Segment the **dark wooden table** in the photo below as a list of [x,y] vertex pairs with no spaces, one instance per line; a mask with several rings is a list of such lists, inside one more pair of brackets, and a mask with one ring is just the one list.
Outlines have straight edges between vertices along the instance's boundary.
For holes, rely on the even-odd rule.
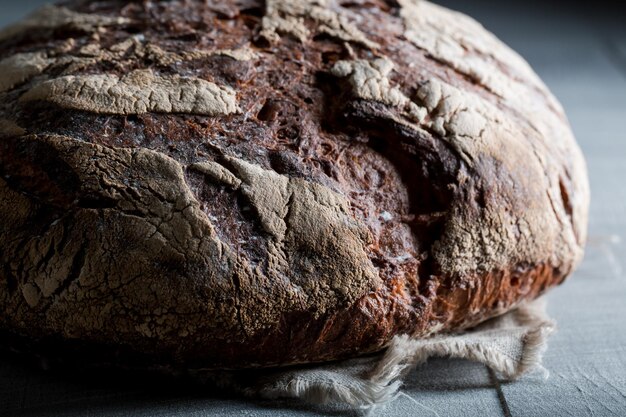
[[[403,389],[403,396],[381,411],[380,415],[423,416],[626,416],[626,275],[622,264],[626,254],[626,68],[626,10],[596,1],[580,7],[562,1],[562,7],[533,1],[499,2],[456,0],[443,3],[474,16],[527,59],[564,105],[587,159],[592,189],[590,234],[586,257],[581,267],[566,284],[548,295],[549,312],[558,321],[558,332],[553,336],[545,357],[545,366],[551,372],[548,381],[533,376],[514,383],[501,383],[485,367],[462,361],[434,360],[412,373]],[[235,416],[314,416],[328,411],[286,401],[276,402],[250,401],[161,381],[115,375],[78,376],[44,372],[11,358],[0,358],[0,416]],[[7,24],[42,2],[0,0],[0,25]],[[334,415],[351,415],[355,413],[334,411]]]

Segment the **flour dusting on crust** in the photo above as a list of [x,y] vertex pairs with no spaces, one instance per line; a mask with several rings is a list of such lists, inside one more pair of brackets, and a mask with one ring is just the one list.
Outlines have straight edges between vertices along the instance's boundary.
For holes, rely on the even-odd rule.
[[316,31],[344,41],[358,43],[375,50],[379,45],[372,41],[344,16],[328,8],[326,0],[295,0],[291,1],[275,0],[266,0],[266,14],[262,21],[262,28],[261,35],[273,42],[277,42],[280,38],[279,34],[288,34],[305,43],[311,35],[310,31],[305,23],[305,19],[312,19],[316,24]]
[[[545,86],[528,65],[520,56],[505,45],[473,19],[469,17],[423,0],[398,0],[401,6],[400,13],[405,23],[405,36],[414,45],[426,51],[429,55],[462,73],[495,94],[518,106],[537,108],[538,107],[531,98],[530,89],[545,90]],[[551,96],[547,96],[551,106],[560,114],[564,113],[559,104]]]
[[338,77],[348,77],[354,95],[361,99],[378,101],[388,105],[403,108],[409,115],[417,120],[421,120],[425,115],[425,109],[414,103],[396,87],[392,87],[388,77],[394,66],[393,62],[387,58],[380,58],[370,62],[366,60],[344,61],[340,61],[335,64],[331,71],[332,74]]
[[6,58],[0,61],[0,93],[10,90],[16,86],[44,72],[50,65],[54,61],[48,58],[46,52],[34,52],[30,53],[19,53]]
[[[360,60],[339,62],[331,72],[337,77],[348,77],[353,94],[358,98],[381,102],[402,111],[398,116],[406,116],[406,108],[419,109],[420,118],[412,120],[408,119],[403,123],[414,128],[417,134],[435,133],[453,148],[477,178],[476,189],[491,188],[497,186],[490,181],[507,181],[517,186],[510,188],[500,188],[497,201],[485,201],[480,209],[471,208],[476,204],[459,198],[450,206],[443,235],[434,245],[432,255],[445,272],[456,277],[476,271],[483,272],[507,268],[511,263],[532,260],[537,263],[570,264],[577,262],[582,254],[582,247],[578,241],[577,230],[583,226],[571,223],[561,198],[560,181],[561,173],[556,163],[545,149],[548,137],[508,116],[500,109],[477,94],[459,89],[434,77],[416,87],[416,95],[411,101],[386,79],[392,65],[379,59],[372,62]],[[460,172],[458,187],[463,187],[465,173]],[[498,176],[482,176],[482,172],[498,172]],[[502,201],[516,202],[514,211]],[[525,161],[523,172],[519,172],[520,160]],[[572,140],[565,135],[558,140]],[[506,141],[506,151],[501,150]],[[538,154],[546,155],[538,159]]]
[[231,88],[217,85],[206,80],[176,76],[157,76],[150,70],[137,70],[121,78],[115,75],[106,74],[96,75],[68,76],[54,79],[37,84],[20,98],[21,102],[41,100],[53,103],[62,107],[106,114],[140,114],[149,112],[172,113],[188,113],[212,116],[233,114],[239,111],[236,100],[236,94]]

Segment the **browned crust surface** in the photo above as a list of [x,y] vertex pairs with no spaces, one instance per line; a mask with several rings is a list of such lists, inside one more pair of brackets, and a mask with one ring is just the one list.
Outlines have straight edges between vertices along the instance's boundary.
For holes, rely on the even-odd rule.
[[563,281],[580,260],[586,232],[588,193],[585,165],[559,104],[523,60],[470,19],[423,1],[231,1],[215,2],[73,2],[50,8],[0,33],[0,68],[6,75],[0,83],[0,265],[0,325],[8,331],[34,338],[50,338],[127,349],[159,363],[188,367],[252,367],[323,361],[379,350],[397,333],[421,336],[464,328],[501,313]]

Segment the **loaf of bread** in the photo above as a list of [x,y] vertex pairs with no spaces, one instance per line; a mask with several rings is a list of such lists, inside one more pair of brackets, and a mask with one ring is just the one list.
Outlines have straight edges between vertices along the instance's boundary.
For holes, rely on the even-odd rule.
[[0,327],[5,333],[46,346],[72,346],[98,360],[108,355],[179,368],[232,368],[261,367],[333,360],[381,350],[399,333],[420,337],[464,329],[501,314],[561,283],[581,260],[586,234],[589,192],[585,163],[560,105],[523,59],[468,17],[420,0],[186,0],[134,2],[106,1],[72,1],[42,9],[0,33]]

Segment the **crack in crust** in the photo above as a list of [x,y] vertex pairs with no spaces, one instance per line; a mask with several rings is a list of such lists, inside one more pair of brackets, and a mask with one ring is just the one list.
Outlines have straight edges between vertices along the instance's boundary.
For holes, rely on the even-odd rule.
[[118,64],[123,61],[136,61],[140,59],[152,60],[162,66],[172,66],[178,62],[204,59],[216,56],[225,56],[238,61],[249,61],[257,58],[257,54],[248,47],[244,47],[233,49],[219,49],[210,51],[198,50],[184,51],[180,53],[165,51],[157,45],[142,41],[139,36],[133,36],[106,49],[98,43],[90,43],[80,48],[75,55],[67,55],[67,48],[72,49],[75,45],[75,40],[71,39],[60,47],[40,51],[14,54],[0,61],[0,71],[3,75],[0,79],[0,93],[10,91],[40,75],[45,76],[47,72],[62,69],[62,75],[71,75],[91,66],[107,62]]
[[386,57],[377,59],[371,62],[366,60],[344,61],[337,62],[331,70],[332,74],[338,77],[347,77],[349,78],[353,94],[361,99],[377,101],[392,106],[404,109],[409,117],[417,121],[424,119],[426,112],[424,108],[419,106],[402,93],[402,91],[396,87],[392,87],[388,76],[392,72],[394,65],[392,61]]
[[371,238],[364,226],[351,217],[348,201],[342,196],[323,186],[297,178],[290,178],[234,157],[226,157],[225,164],[231,167],[230,171],[222,165],[213,162],[199,165],[212,181],[225,184],[242,194],[249,202],[256,213],[264,231],[268,234],[268,276],[280,279],[286,278],[299,289],[298,301],[309,306],[315,318],[324,315],[333,305],[354,303],[362,294],[382,284],[364,249],[370,242]]
[[[227,158],[233,172],[214,162],[193,165],[214,181],[234,186],[250,200],[271,237],[267,240],[270,254],[268,273],[253,269],[244,253],[237,253],[217,237],[215,230],[186,183],[182,165],[168,157],[145,149],[111,149],[57,136],[34,136],[7,140],[1,144],[0,171],[13,173],[8,185],[2,180],[0,214],[23,213],[25,222],[0,225],[0,240],[7,242],[2,260],[17,278],[22,297],[16,298],[1,290],[0,297],[5,308],[13,310],[23,323],[45,332],[70,337],[89,334],[92,341],[133,340],[140,350],[177,349],[170,334],[204,340],[207,345],[217,344],[222,336],[228,340],[239,333],[246,338],[258,337],[259,332],[280,329],[282,316],[290,311],[309,313],[315,318],[350,305],[381,284],[365,251],[368,235],[363,226],[350,216],[346,199],[319,185],[278,175],[236,158]],[[27,229],[40,209],[59,214],[36,236]],[[39,169],[24,163],[35,150],[50,154],[52,159]],[[57,200],[61,206],[53,210],[48,204],[55,189],[74,194]],[[64,166],[68,172],[56,172],[54,177],[44,177],[48,166]],[[76,176],[72,188],[54,186],[66,176]],[[15,194],[14,187],[27,194]],[[17,326],[4,320],[4,326]],[[210,356],[210,349],[200,354]]]
[[280,38],[279,33],[288,34],[294,37],[303,43],[310,38],[310,31],[305,23],[305,19],[312,19],[316,24],[316,31],[344,41],[357,43],[371,49],[376,49],[378,44],[368,39],[366,35],[362,32],[344,16],[335,11],[328,8],[328,0],[295,0],[291,1],[277,0],[266,0],[266,14],[262,21],[262,28],[261,35],[272,42],[278,42]]
[[226,56],[238,61],[249,61],[255,59],[258,55],[249,47],[242,47],[234,49],[219,49],[207,51],[203,50],[192,50],[176,52],[167,51],[155,44],[146,41],[140,36],[134,36],[114,45],[107,49],[103,49],[99,43],[91,43],[83,47],[79,51],[80,54],[92,58],[89,63],[95,63],[105,60],[113,61],[118,60],[122,60],[128,55],[127,59],[135,59],[146,58],[164,66],[169,66],[181,61],[188,61],[218,56]]
[[399,0],[401,16],[404,20],[405,30],[404,35],[411,43],[427,52],[431,57],[445,64],[502,98],[513,103],[513,107],[529,109],[541,107],[531,97],[538,92],[544,100],[548,100],[551,108],[562,117],[563,109],[551,95],[542,94],[546,87],[529,66],[519,55],[501,43],[495,36],[488,32],[477,22],[471,18],[460,13],[456,13],[424,0]]
[[[474,94],[462,91],[437,79],[430,79],[418,87],[416,96],[419,106],[403,95],[397,87],[392,87],[387,77],[392,69],[388,67],[385,71],[377,70],[386,62],[379,60],[371,64],[360,61],[338,63],[333,70],[334,75],[350,77],[353,96],[378,101],[403,111],[411,104],[429,115],[416,122],[406,121],[417,131],[424,129],[434,132],[454,148],[473,172],[473,176],[469,182],[466,174],[459,172],[458,183],[450,186],[456,188],[459,195],[470,195],[482,192],[485,196],[480,207],[473,199],[457,198],[448,209],[446,225],[442,237],[433,245],[432,255],[444,273],[454,276],[505,269],[509,264],[518,262],[547,263],[555,265],[575,265],[583,255],[575,232],[582,226],[563,228],[566,210],[563,204],[555,204],[555,197],[560,192],[559,171],[553,167],[557,165],[549,156],[537,159],[536,146],[548,139],[506,117],[499,109]],[[497,195],[488,193],[489,189],[504,179],[515,185],[511,188],[501,189]],[[519,172],[519,160],[526,160],[523,174]],[[507,138],[507,152],[501,150],[502,138]],[[565,135],[558,140],[571,141],[571,137]],[[576,220],[584,223],[584,218],[579,216]]]
[[[224,1],[219,13],[211,2],[104,2],[68,2],[76,22],[7,40],[7,55],[0,63],[14,75],[5,79],[0,106],[0,204],[0,289],[0,327],[35,338],[45,336],[106,347],[100,351],[116,352],[123,346],[154,363],[204,367],[268,366],[337,359],[380,349],[396,334],[407,333],[417,337],[472,326],[560,283],[580,259],[586,231],[588,192],[584,162],[557,103],[523,61],[475,23],[422,1],[368,1],[361,7],[334,0],[267,1],[265,15],[260,1]],[[107,15],[107,27],[94,22]]]

